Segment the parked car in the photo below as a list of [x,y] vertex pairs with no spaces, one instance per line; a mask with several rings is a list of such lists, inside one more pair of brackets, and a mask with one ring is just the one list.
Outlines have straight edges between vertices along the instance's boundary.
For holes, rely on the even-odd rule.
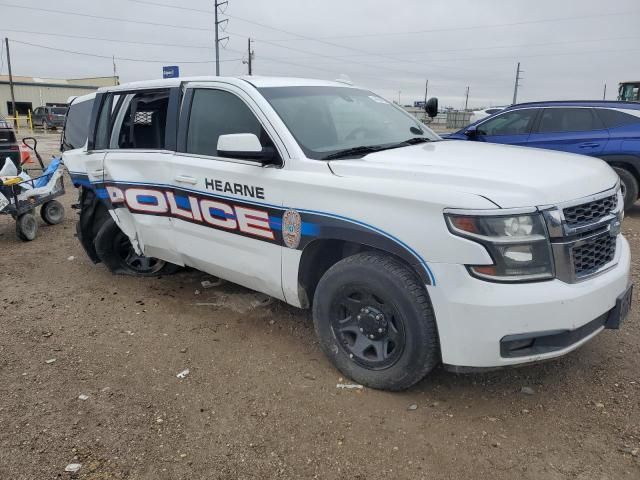
[[[622,200],[618,175],[603,161],[554,152],[457,141],[444,141],[408,113],[370,91],[336,82],[264,77],[202,77],[191,79],[177,78],[102,88],[96,94],[73,101],[64,133],[64,162],[80,192],[78,237],[90,257],[116,273],[153,276],[185,265],[254,289],[298,307],[311,309],[320,347],[343,374],[366,386],[399,391],[419,381],[440,362],[456,371],[530,363],[561,356],[586,343],[605,328],[617,328],[628,313],[631,298],[629,245],[621,234]],[[427,107],[431,116],[438,112],[433,98]]]
[[39,107],[35,109],[32,115],[32,121],[34,126],[36,126],[48,129],[62,128],[64,125],[65,118],[68,108],[66,107],[57,107],[46,106],[42,107]]
[[640,177],[640,103],[609,101],[558,101],[517,104],[445,137],[451,139],[508,144],[548,149],[597,157],[609,163],[620,176],[624,198],[625,209],[629,209],[638,198]]
[[488,117],[503,110],[508,107],[502,106],[498,106],[494,107],[489,107],[485,109],[473,111],[470,119],[470,123],[474,123],[480,120]]
[[19,144],[17,140],[15,132],[10,122],[1,117],[0,118],[0,168],[3,168],[6,158],[10,158],[19,170],[21,162],[21,154]]

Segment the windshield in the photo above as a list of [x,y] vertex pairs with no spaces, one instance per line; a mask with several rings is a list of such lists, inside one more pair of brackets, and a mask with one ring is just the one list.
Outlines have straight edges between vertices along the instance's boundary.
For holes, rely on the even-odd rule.
[[65,107],[55,107],[57,108],[52,108],[52,113],[56,115],[66,115],[67,111],[67,108]]
[[414,142],[440,140],[438,136],[421,123],[397,107],[369,91],[346,87],[272,87],[259,89],[260,91],[284,122],[308,157],[316,159],[338,158],[341,152],[350,152],[349,156],[362,156],[371,151],[393,148]]

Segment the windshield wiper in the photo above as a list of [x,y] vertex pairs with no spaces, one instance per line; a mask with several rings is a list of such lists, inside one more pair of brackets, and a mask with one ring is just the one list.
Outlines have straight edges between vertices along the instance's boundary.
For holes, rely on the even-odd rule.
[[354,156],[363,155],[383,150],[389,147],[377,146],[359,146],[339,151],[328,155],[322,158],[325,160],[339,159]]
[[404,144],[413,145],[417,144],[431,142],[432,140],[428,138],[424,137],[414,137],[399,143]]

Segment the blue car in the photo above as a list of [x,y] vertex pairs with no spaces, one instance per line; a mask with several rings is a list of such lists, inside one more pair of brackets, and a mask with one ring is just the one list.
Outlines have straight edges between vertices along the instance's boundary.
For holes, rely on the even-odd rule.
[[640,103],[612,101],[554,101],[516,104],[491,116],[478,121],[455,133],[446,136],[444,138],[506,144],[549,149],[598,157],[610,164],[620,176],[625,202],[625,209],[629,209],[638,198],[640,178]]

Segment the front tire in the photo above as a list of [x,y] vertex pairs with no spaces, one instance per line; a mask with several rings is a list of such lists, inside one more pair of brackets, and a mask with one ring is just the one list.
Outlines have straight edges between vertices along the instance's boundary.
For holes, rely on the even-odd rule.
[[625,169],[617,167],[613,167],[620,178],[624,201],[624,210],[627,211],[632,207],[638,198],[639,190],[639,186],[635,177],[632,173]]
[[127,235],[123,233],[111,217],[103,223],[95,238],[94,244],[97,255],[102,262],[114,274],[148,277],[175,273],[179,268],[178,266],[157,258],[141,256],[136,253]]
[[20,240],[25,241],[31,241],[35,239],[37,235],[38,227],[38,222],[35,215],[31,212],[27,212],[17,217],[16,222],[16,235]]
[[396,391],[406,389],[423,379],[440,361],[438,334],[432,307],[426,290],[414,273],[403,264],[389,255],[375,252],[364,252],[342,260],[330,268],[321,279],[315,292],[313,308],[314,325],[323,351],[341,372],[357,382],[372,388]]

